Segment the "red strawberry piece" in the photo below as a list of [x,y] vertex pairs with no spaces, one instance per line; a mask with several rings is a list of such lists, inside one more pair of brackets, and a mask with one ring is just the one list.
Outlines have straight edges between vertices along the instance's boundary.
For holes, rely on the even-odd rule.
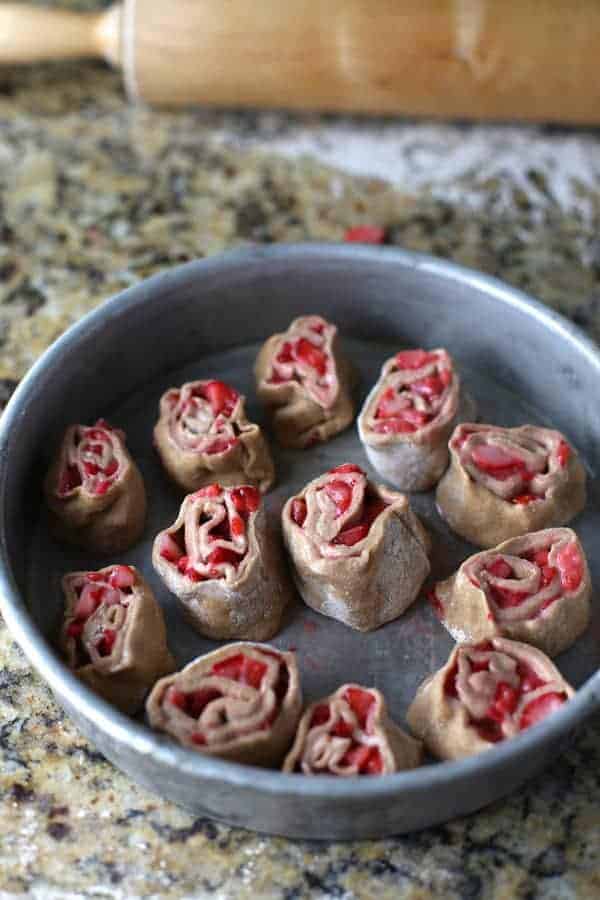
[[81,485],[82,481],[79,469],[75,465],[71,466],[67,466],[62,472],[59,481],[58,491],[59,495],[65,495],[69,493],[77,487]]
[[307,515],[307,505],[305,500],[301,498],[294,498],[291,505],[291,518],[298,526],[302,527]]
[[194,744],[201,746],[206,745],[206,739],[201,733],[197,732],[191,735],[191,739]]
[[365,474],[364,472],[358,465],[350,463],[346,463],[329,470],[329,474],[346,474],[355,473],[363,475]]
[[486,716],[491,719],[500,723],[509,715],[513,713],[517,706],[520,692],[506,682],[500,682],[497,686],[494,700],[486,712]]
[[361,767],[360,772],[369,775],[380,775],[383,769],[383,764],[380,751],[377,747],[371,747],[368,757]]
[[499,578],[505,579],[509,578],[513,575],[513,571],[510,565],[503,559],[499,557],[491,564],[487,566],[487,571],[493,575]]
[[305,338],[300,338],[296,343],[294,347],[295,357],[317,371],[319,375],[324,375],[327,368],[327,354],[320,349]]
[[82,634],[84,627],[84,621],[72,621],[67,627],[66,632],[69,637],[74,638],[78,638]]
[[544,588],[553,582],[558,572],[556,568],[549,566],[543,566],[541,569],[541,583]]
[[96,645],[96,649],[101,657],[105,657],[110,655],[116,641],[117,635],[116,630],[104,628],[102,636]]
[[105,479],[98,482],[94,488],[93,492],[97,495],[103,496],[108,490],[111,486],[111,481]]
[[160,537],[159,546],[159,552],[161,557],[172,563],[176,563],[182,557],[183,552],[179,545],[168,532],[164,532]]
[[[349,749],[340,761],[340,765],[351,767],[356,766],[359,774],[366,774],[368,770],[374,768],[376,772],[381,772],[381,767],[377,768],[377,756],[371,757],[375,754],[380,755],[377,748],[356,744]],[[370,761],[373,757],[373,762]]]
[[276,361],[282,364],[290,363],[293,362],[293,346],[291,342],[284,342],[279,352],[276,357]]
[[352,499],[352,487],[344,481],[335,479],[324,486],[324,491],[334,504],[336,511],[336,518],[342,515],[350,506]]
[[213,664],[212,671],[214,674],[234,681],[240,681],[242,675],[244,663],[244,654],[237,654]]
[[342,718],[340,718],[335,724],[331,730],[331,734],[337,737],[346,738],[351,738],[354,730],[352,725]]
[[234,537],[238,537],[244,535],[245,531],[245,525],[243,520],[238,516],[232,518],[230,524],[231,532]]
[[440,377],[436,375],[431,375],[414,382],[410,385],[410,390],[421,396],[429,399],[442,393],[444,389],[444,384]]
[[259,491],[255,487],[247,485],[241,486],[230,491],[232,501],[237,511],[242,515],[254,512],[259,508],[261,501],[261,496]]
[[232,387],[221,381],[209,381],[204,387],[205,392],[215,417],[220,414],[230,416],[240,395]]
[[353,526],[342,531],[333,539],[332,543],[336,545],[353,546],[365,538],[368,534],[369,530],[369,526],[363,523]]
[[117,460],[113,458],[104,469],[104,474],[108,476],[113,476],[117,472],[119,464]]
[[114,588],[122,590],[129,588],[132,588],[135,582],[135,572],[130,566],[122,565],[115,565],[110,573],[108,580],[110,585]]
[[214,567],[223,564],[230,564],[234,566],[238,565],[240,561],[240,555],[231,549],[219,546],[208,555],[207,562]]
[[85,474],[91,477],[95,476],[99,472],[99,467],[95,463],[88,461],[83,461],[83,467]]
[[516,669],[521,680],[520,684],[520,688],[523,693],[527,693],[537,689],[545,684],[544,680],[537,674],[533,668],[526,663],[520,661]]
[[515,455],[494,444],[476,444],[471,453],[472,460],[479,469],[494,475],[499,471],[509,469],[516,471],[526,468],[524,461]]
[[177,561],[177,567],[179,572],[185,575],[187,571],[189,564],[189,555],[182,555]]
[[105,582],[105,577],[104,573],[100,572],[87,572],[85,575],[86,580],[90,582]]
[[561,440],[558,447],[557,451],[557,455],[559,463],[561,467],[565,467],[567,464],[570,457],[571,451],[570,446],[563,440]]
[[93,614],[102,601],[105,588],[101,587],[95,587],[91,584],[87,584],[83,589],[74,609],[74,615],[76,619],[85,621]]
[[318,704],[314,709],[311,718],[310,727],[320,726],[329,720],[330,716],[330,710],[328,704]]
[[184,692],[171,685],[167,690],[165,694],[165,700],[169,703],[179,708],[184,711],[186,710],[186,704],[187,698]]
[[526,591],[513,590],[497,585],[490,585],[490,591],[496,605],[503,609],[513,608],[521,604],[530,594]]
[[205,450],[206,453],[211,454],[218,454],[226,452],[238,444],[238,440],[235,436],[228,438],[218,438],[209,445]]
[[437,360],[437,356],[424,350],[420,349],[407,350],[398,352],[395,357],[396,363],[399,369],[404,370],[416,370]]
[[200,716],[207,705],[214,700],[222,696],[221,692],[217,689],[208,687],[196,690],[187,694],[186,699],[186,710],[187,714],[196,719]]
[[221,486],[217,483],[213,483],[200,488],[193,496],[200,498],[215,498],[221,495],[222,490]]
[[532,555],[532,561],[536,563],[540,568],[547,566],[549,553],[548,549],[543,549],[535,551]]
[[445,368],[440,370],[439,377],[444,387],[446,387],[450,385],[452,381],[452,370]]
[[566,591],[572,591],[577,589],[580,585],[583,578],[583,573],[584,569],[582,556],[574,542],[571,542],[557,552],[556,557],[556,563],[560,573],[561,583],[563,587]]
[[247,684],[255,688],[259,688],[263,677],[267,669],[266,665],[259,661],[249,657],[244,657],[242,672],[242,680]]
[[375,703],[375,699],[370,692],[357,688],[349,687],[344,694],[345,698],[357,716],[358,721],[361,729],[365,730],[369,715]]
[[432,417],[426,413],[408,406],[399,414],[399,418],[417,428],[421,427],[429,422]]
[[523,710],[520,721],[520,729],[523,730],[541,721],[547,716],[561,708],[567,698],[564,693],[552,692],[548,692],[532,700]]
[[[99,441],[103,443],[111,441],[109,437],[106,433],[106,430],[103,430],[105,426],[98,426],[87,429],[85,433],[86,438],[93,441]],[[97,452],[93,447],[92,448],[93,452]]]
[[347,229],[344,235],[344,242],[371,244],[382,244],[385,240],[385,231],[381,226],[363,225],[361,226],[354,226]]

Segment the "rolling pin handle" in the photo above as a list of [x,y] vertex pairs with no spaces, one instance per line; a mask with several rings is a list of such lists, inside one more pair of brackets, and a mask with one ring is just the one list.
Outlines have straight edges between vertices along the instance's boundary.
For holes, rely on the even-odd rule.
[[0,3],[0,64],[16,64],[88,57],[101,57],[113,64],[118,64],[120,55],[120,33],[121,5],[117,4],[100,13],[80,13],[64,10],[51,10],[14,3]]

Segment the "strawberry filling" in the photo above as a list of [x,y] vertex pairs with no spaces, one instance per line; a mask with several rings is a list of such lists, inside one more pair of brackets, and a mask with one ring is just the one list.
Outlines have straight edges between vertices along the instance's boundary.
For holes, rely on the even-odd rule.
[[[534,617],[538,616],[553,603],[562,596],[564,591],[574,591],[578,589],[583,578],[583,559],[575,543],[571,542],[558,550],[556,554],[556,566],[549,565],[549,554],[552,547],[542,548],[526,553],[521,556],[539,568],[539,590],[543,590],[553,583],[559,574],[561,589],[557,589],[553,596],[546,598],[535,613]],[[498,608],[507,609],[517,607],[534,594],[530,591],[519,590],[518,581],[512,568],[504,558],[498,557],[486,566],[486,571],[496,578],[504,580],[515,579],[515,587],[493,583],[489,583],[489,594]],[[479,587],[479,582],[475,579],[474,583]]]
[[570,543],[558,551],[556,559],[562,585],[565,591],[573,591],[578,589],[583,578],[583,560],[575,543]]
[[[89,572],[74,586],[77,598],[73,608],[71,621],[66,623],[66,633],[68,637],[76,640],[78,653],[81,659],[87,661],[89,657],[81,640],[86,623],[101,605],[108,607],[119,605],[128,607],[135,583],[135,572],[131,567],[123,565],[115,565],[107,572]],[[118,629],[100,626],[93,638],[93,643],[100,657],[110,656],[118,636]]]
[[[494,695],[483,717],[476,719],[471,718],[470,725],[475,728],[482,739],[493,744],[504,739],[503,723],[514,716],[525,695],[544,687],[547,683],[535,671],[530,665],[518,660],[516,668],[518,685],[512,685],[504,681],[499,681],[496,686]],[[523,730],[538,722],[557,709],[567,700],[566,694],[549,691],[536,697],[522,707],[518,723],[519,730]],[[458,665],[456,661],[447,674],[444,683],[444,694],[454,699],[460,699],[457,687]],[[483,671],[490,671],[490,659],[474,660],[467,654],[471,675]],[[487,641],[472,648],[473,652],[488,652],[493,649],[491,642]]]
[[114,452],[114,443],[121,439],[121,433],[117,432],[103,419],[99,419],[92,427],[76,426],[72,441],[67,448],[66,461],[59,474],[57,492],[59,498],[65,498],[78,488],[83,487],[88,493],[102,497],[113,485],[119,474],[119,463]]
[[559,709],[567,699],[566,694],[555,692],[549,692],[536,698],[526,705],[521,715],[520,724],[520,729],[523,730],[541,721],[547,716]]
[[385,388],[380,394],[375,410],[375,421],[372,425],[373,431],[383,434],[412,434],[432,422],[439,413],[445,398],[445,392],[452,382],[452,369],[442,366],[442,360],[436,353],[429,353],[421,349],[400,351],[395,358],[396,369],[392,371],[414,372],[427,366],[436,365],[435,369],[421,378]]
[[[247,553],[248,543],[245,539],[250,518],[259,508],[261,500],[259,491],[252,486],[245,485],[228,490],[217,484],[211,484],[200,489],[189,498],[219,502],[226,513],[225,517],[208,530],[208,539],[210,543],[218,541],[232,543],[236,540],[242,543],[232,547],[226,547],[219,544],[196,560],[190,554],[186,545],[184,524],[175,532],[164,531],[160,536],[158,542],[159,553],[162,558],[171,564],[183,575],[195,582],[226,577],[225,566],[232,566],[237,569]],[[209,512],[201,512],[199,520],[200,527],[212,518]],[[225,496],[229,497],[234,508],[233,514],[225,500]]]
[[337,536],[333,539],[332,544],[336,545],[353,546],[367,537],[372,524],[382,511],[386,508],[386,504],[377,497],[370,497],[365,501],[362,515],[360,521],[339,532]]
[[385,230],[378,226],[364,225],[362,226],[354,226],[347,229],[344,235],[344,241],[347,242],[370,244],[382,244],[385,240]]
[[[487,487],[513,505],[522,506],[544,499],[544,489],[532,487],[531,483],[538,476],[547,475],[556,469],[556,462],[561,469],[566,466],[570,457],[571,449],[565,440],[561,439],[557,446],[553,438],[549,444],[541,428],[539,437],[534,433],[523,438],[523,455],[520,451],[521,438],[514,433],[510,438],[510,445],[506,446],[501,443],[504,435],[508,436],[510,430],[499,428],[492,431],[485,428],[460,426],[450,445],[454,450],[462,450],[462,461],[474,467],[497,482],[504,482],[514,478],[515,487],[501,488],[494,489],[493,485]],[[483,442],[473,442],[469,448],[463,447],[476,433],[483,438]],[[491,441],[495,433],[500,443],[487,443],[488,435]]]
[[309,324],[310,338],[304,335],[283,341],[273,361],[272,369],[268,381],[272,384],[280,384],[292,381],[303,383],[306,377],[310,376],[315,377],[319,380],[323,379],[331,368],[331,358],[326,346],[325,330],[326,322],[317,320]]
[[291,505],[291,516],[293,520],[298,526],[302,527],[305,521],[307,514],[307,505],[305,500],[301,498],[294,498]]
[[[210,674],[231,681],[241,683],[260,691],[268,665],[242,653],[238,653],[217,662],[212,667]],[[223,691],[212,685],[192,691],[184,692],[172,684],[165,693],[164,700],[178,708],[193,719],[198,719],[204,710],[211,702],[224,696]],[[281,703],[287,692],[289,684],[289,673],[279,654],[271,651],[262,651],[264,655],[276,659],[279,663],[278,674],[274,689],[278,702]],[[265,730],[271,726],[279,714],[279,707],[261,723],[260,730]],[[201,745],[207,744],[206,738],[202,733],[197,732],[192,735],[192,742]],[[221,710],[221,717],[226,716],[225,710]]]
[[216,380],[194,382],[185,386],[181,391],[175,390],[167,393],[171,432],[176,442],[185,449],[210,454],[220,454],[228,451],[238,444],[238,427],[235,421],[230,421],[240,396],[236,390],[224,382]]
[[[356,765],[358,774],[365,775],[374,775],[381,774],[383,770],[383,762],[379,748],[375,746],[363,744],[360,740],[360,735],[356,733],[356,726],[342,717],[338,717],[328,729],[328,734],[335,738],[350,739],[351,742],[339,761],[338,765],[343,768],[352,768]],[[358,729],[367,733],[372,733],[372,724],[371,720],[376,700],[370,692],[356,687],[348,687],[343,696],[355,715],[358,723]],[[312,712],[309,729],[322,726],[331,720],[331,709],[329,704],[321,703],[316,705]],[[301,771],[300,760],[296,770]]]
[[[333,503],[334,511],[334,519],[338,519],[346,513],[352,504],[354,490],[359,483],[366,480],[364,471],[356,464],[346,463],[330,470],[328,474],[332,476],[340,475],[351,476],[345,480],[335,477],[316,490],[324,492]],[[340,531],[330,542],[332,545],[352,547],[366,538],[374,521],[388,505],[376,495],[368,493],[368,484],[365,489],[365,497],[357,521],[353,516],[353,521]],[[307,504],[304,498],[298,497],[293,499],[290,508],[290,517],[299,527],[303,527],[307,514]]]

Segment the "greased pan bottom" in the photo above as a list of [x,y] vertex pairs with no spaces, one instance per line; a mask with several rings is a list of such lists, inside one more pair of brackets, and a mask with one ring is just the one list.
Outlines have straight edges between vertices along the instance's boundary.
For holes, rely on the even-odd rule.
[[[477,757],[377,779],[304,778],[224,763],[187,751],[109,707],[80,685],[62,665],[50,647],[61,619],[60,578],[65,571],[96,565],[91,556],[59,546],[49,538],[39,488],[51,450],[67,422],[91,422],[101,414],[127,431],[128,444],[145,477],[150,509],[143,541],[118,560],[138,565],[149,579],[165,611],[171,647],[180,665],[216,646],[190,629],[150,565],[150,546],[155,533],[173,520],[181,497],[163,475],[150,439],[162,390],[194,378],[221,378],[248,395],[249,418],[264,421],[252,381],[252,365],[261,340],[304,312],[319,312],[339,324],[347,353],[359,368],[361,401],[386,358],[402,346],[446,346],[458,360],[466,382],[477,399],[481,419],[507,425],[531,422],[562,428],[594,471],[600,430],[590,411],[600,388],[600,361],[594,347],[569,323],[501,283],[431,258],[393,250],[306,245],[242,251],[175,269],[121,294],[82,320],[44,355],[18,389],[3,419],[0,440],[0,489],[3,493],[2,542],[2,608],[11,630],[83,732],[114,762],[141,783],[196,812],[261,831],[310,838],[376,837],[423,827],[478,808],[509,791],[554,758],[577,725],[600,701],[600,607],[595,600],[591,629],[557,661],[560,669],[581,690],[567,708],[518,738]],[[273,645],[297,650],[306,699],[324,695],[348,679],[381,688],[400,723],[420,681],[445,661],[453,643],[422,596],[402,618],[370,634],[359,634],[296,603]],[[274,444],[278,483],[266,502],[276,514],[286,498],[312,477],[341,462],[353,460],[371,472],[354,428],[308,451],[278,451]],[[434,537],[433,580],[448,575],[474,548],[447,530],[429,494],[413,495],[413,504]],[[600,555],[593,540],[600,524],[597,498],[592,483],[586,511],[573,523],[587,551],[595,584],[600,580]]]

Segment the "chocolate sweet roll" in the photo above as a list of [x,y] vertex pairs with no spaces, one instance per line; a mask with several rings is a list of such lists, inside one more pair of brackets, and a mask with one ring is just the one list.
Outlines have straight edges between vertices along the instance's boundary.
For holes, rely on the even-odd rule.
[[372,630],[401,615],[416,598],[430,568],[428,559],[429,539],[419,520],[412,511],[406,496],[383,486],[369,482],[366,475],[356,464],[344,464],[313,480],[298,494],[287,501],[282,514],[284,539],[292,559],[298,588],[306,604],[322,614],[332,617],[357,630]]
[[467,423],[457,426],[450,440],[450,467],[437,486],[436,499],[440,512],[454,531],[477,546],[488,548],[516,536],[541,529],[566,524],[582,510],[585,504],[585,471],[574,449],[559,431],[529,425],[511,428]]
[[259,491],[249,484],[226,489],[217,483],[204,487],[184,499],[175,522],[155,538],[152,558],[154,567],[172,593],[176,595],[188,620],[203,635],[218,640],[237,639],[266,640],[279,630],[284,609],[294,592],[285,570],[278,539],[269,526]]
[[389,717],[384,697],[378,690],[345,683],[335,693],[310,705],[302,716],[293,746],[284,762],[283,771],[314,775],[354,776],[359,775],[383,775],[419,766],[422,760],[422,744],[403,732]]
[[504,638],[495,637],[481,643],[457,645],[445,666],[421,685],[408,712],[407,719],[413,734],[424,741],[426,748],[439,759],[455,759],[478,753],[534,725],[559,708],[574,695],[574,691],[544,653],[529,645]]
[[494,549],[477,553],[466,560],[452,577],[435,585],[431,598],[442,622],[457,641],[475,642],[494,636],[503,636],[532,644],[550,656],[555,656],[570,647],[587,627],[590,619],[591,581],[584,551],[575,533],[569,528],[555,528],[532,533],[508,540]]
[[295,319],[285,333],[272,335],[261,348],[255,367],[258,396],[271,411],[273,426],[278,441],[283,447],[304,448],[329,439],[344,429],[353,421],[354,409],[351,394],[353,378],[352,368],[340,351],[337,327],[319,316],[311,315]]
[[162,612],[148,584],[134,566],[112,565],[97,571],[75,572],[65,575],[62,582],[65,599],[65,617],[60,640],[61,648],[69,667],[94,691],[126,713],[134,713],[141,705],[145,696],[156,680],[174,669],[174,663],[167,646],[165,625]]
[[235,643],[219,649],[196,659],[179,672],[162,679],[155,685],[147,701],[146,708],[151,727],[167,733],[182,745],[203,753],[246,764],[262,766],[279,766],[292,741],[301,712],[302,702],[298,671],[294,653],[279,651],[263,644]]
[[439,479],[448,465],[448,439],[457,422],[474,416],[474,403],[461,387],[461,382],[451,357],[444,349],[427,350],[415,349],[402,351],[384,363],[379,379],[367,398],[358,419],[358,431],[369,460],[379,474],[399,489],[413,491],[424,491],[432,487]]
[[144,527],[146,508],[146,496],[141,474],[126,449],[124,432],[111,426],[101,418],[94,426],[74,425],[67,428],[60,448],[46,476],[44,488],[48,506],[50,510],[51,527],[57,538],[101,554],[122,552],[134,544],[140,537]]
[[248,421],[245,411],[245,397],[224,382],[213,380],[200,380],[184,384],[181,388],[172,388],[165,392],[160,401],[160,416],[154,430],[154,442],[164,467],[173,481],[186,492],[191,492],[218,479],[221,484],[253,484],[265,493],[272,485],[274,478],[274,466],[268,446],[259,426]]

